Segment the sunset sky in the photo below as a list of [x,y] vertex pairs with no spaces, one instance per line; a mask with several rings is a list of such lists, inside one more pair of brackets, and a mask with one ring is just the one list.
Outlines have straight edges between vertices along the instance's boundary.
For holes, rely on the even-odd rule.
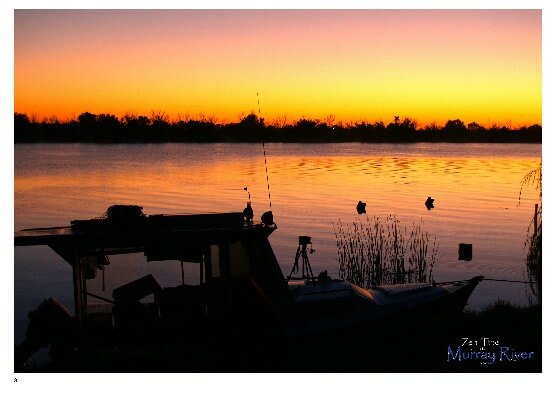
[[542,39],[540,10],[171,10],[164,11],[145,10],[15,10],[14,110],[40,119],[54,115],[61,120],[77,117],[82,112],[150,115],[152,111],[164,111],[174,120],[179,114],[199,119],[200,114],[216,117],[219,122],[237,122],[240,115],[258,111],[256,92],[260,95],[262,116],[268,123],[281,116],[291,121],[304,117],[322,119],[332,113],[338,121],[391,121],[394,115],[416,119],[422,125],[433,122],[443,125],[448,119],[517,126],[542,123]]

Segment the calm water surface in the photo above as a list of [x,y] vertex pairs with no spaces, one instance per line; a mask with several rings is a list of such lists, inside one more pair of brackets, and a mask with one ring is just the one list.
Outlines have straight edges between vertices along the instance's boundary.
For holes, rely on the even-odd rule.
[[[525,280],[524,243],[539,191],[532,188],[525,189],[518,207],[518,198],[522,179],[527,172],[538,167],[541,157],[541,145],[481,144],[266,144],[272,208],[278,229],[270,238],[284,274],[289,273],[294,259],[299,234],[311,236],[316,253],[310,256],[315,273],[325,269],[334,277],[338,274],[334,224],[340,220],[346,224],[367,219],[355,213],[358,200],[367,202],[367,215],[383,218],[392,214],[407,228],[418,222],[439,244],[439,261],[434,270],[435,280],[462,279],[481,274],[491,278]],[[145,214],[241,211],[245,206],[248,194],[242,189],[248,186],[256,218],[269,207],[262,145],[236,144],[97,145],[79,144],[68,145],[32,144],[15,146],[15,230],[33,227],[68,225],[70,220],[98,217],[112,204],[135,204],[143,206]],[[15,337],[17,343],[23,338],[28,312],[47,296],[55,297],[73,311],[71,267],[46,246],[15,248]],[[174,262],[153,262],[149,264],[133,256],[113,257],[105,273],[105,293],[101,275],[87,284],[90,291],[109,297],[114,288],[152,271],[162,285],[178,285],[180,265]],[[477,310],[499,298],[520,304],[527,304],[526,286],[522,284],[483,282],[470,299],[469,307]],[[473,260],[469,262],[457,261],[458,243],[473,243]],[[423,203],[428,195],[435,199],[435,209],[428,211]]]

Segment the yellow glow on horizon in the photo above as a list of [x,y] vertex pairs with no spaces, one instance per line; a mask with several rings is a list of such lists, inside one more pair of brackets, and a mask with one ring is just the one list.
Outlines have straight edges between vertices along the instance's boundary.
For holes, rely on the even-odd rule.
[[256,93],[260,93],[262,115],[268,124],[284,114],[291,121],[304,117],[323,119],[332,113],[338,121],[391,121],[394,115],[416,119],[421,125],[459,118],[466,123],[530,125],[542,121],[541,12],[536,10],[402,11],[165,11],[35,11],[17,10],[15,16],[15,110],[39,118],[55,116],[64,121],[84,112],[122,114],[132,113],[149,115],[153,111],[165,111],[173,120],[180,114],[196,118],[203,114],[216,117],[218,122],[235,122],[240,115],[258,111]]

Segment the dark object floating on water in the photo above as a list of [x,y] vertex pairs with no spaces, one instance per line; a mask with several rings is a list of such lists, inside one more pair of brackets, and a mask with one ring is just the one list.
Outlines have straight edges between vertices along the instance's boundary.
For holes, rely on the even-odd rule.
[[459,246],[458,256],[458,260],[472,261],[472,244],[460,243]]
[[[345,334],[369,334],[380,322],[395,323],[433,318],[461,312],[473,290],[482,279],[479,275],[468,280],[439,283],[388,285],[365,289],[342,280],[330,278],[325,271],[314,278],[306,252],[312,253],[310,236],[300,236],[296,260],[302,257],[306,269],[304,277],[288,279],[283,275],[268,238],[277,229],[270,211],[262,214],[262,223],[247,225],[241,212],[214,214],[180,215],[143,215],[140,207],[110,208],[105,218],[73,221],[71,226],[28,229],[15,232],[14,246],[48,245],[71,266],[74,289],[74,316],[53,299],[42,303],[37,312],[31,313],[27,337],[16,349],[16,369],[21,369],[28,358],[40,348],[49,345],[53,368],[58,371],[132,371],[175,370],[181,363],[188,371],[199,354],[208,353],[207,359],[225,356],[228,347],[230,359],[239,359],[239,353],[231,343],[242,343],[243,360],[257,368],[263,355],[271,356],[269,343],[281,343],[290,339],[301,342]],[[153,275],[130,277],[129,282],[113,290],[111,299],[89,289],[87,270],[99,270],[99,259],[108,255],[139,254],[157,271],[159,260],[195,264],[199,269],[199,284],[162,288]],[[286,364],[289,354],[281,352],[282,345],[273,345]],[[90,304],[91,297],[106,303]],[[128,263],[130,259],[124,258],[119,263]]]
[[425,205],[428,210],[430,210],[434,208],[434,199],[429,196],[428,197],[426,201],[425,200]]
[[358,214],[365,214],[366,212],[366,203],[364,203],[361,201],[359,201],[356,207]]

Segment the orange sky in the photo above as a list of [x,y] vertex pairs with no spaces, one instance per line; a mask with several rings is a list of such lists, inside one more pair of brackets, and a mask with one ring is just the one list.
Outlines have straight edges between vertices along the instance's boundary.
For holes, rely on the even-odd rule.
[[473,121],[488,125],[495,123],[516,126],[542,123],[541,10],[313,10],[306,11],[248,10],[131,10],[125,11],[105,10],[15,10],[15,111],[42,117],[54,115],[63,120],[74,117],[85,111],[121,115],[127,112],[147,115],[156,110],[167,112],[172,119],[182,113],[196,119],[202,113],[215,116],[221,122],[237,121],[239,115],[257,111],[256,92],[260,94],[262,115],[268,123],[283,115],[290,121],[301,118],[323,118],[329,114],[344,122],[364,120],[390,122],[395,115],[412,117],[422,124],[459,118],[467,123]]

